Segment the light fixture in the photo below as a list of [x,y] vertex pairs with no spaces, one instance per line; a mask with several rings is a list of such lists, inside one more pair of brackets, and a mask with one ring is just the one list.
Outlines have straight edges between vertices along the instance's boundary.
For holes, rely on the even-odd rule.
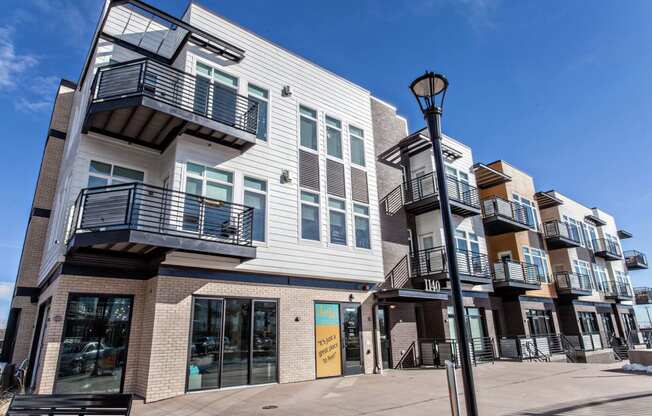
[[449,83],[445,76],[430,71],[426,71],[425,74],[419,77],[412,82],[409,87],[416,99],[423,114],[428,112],[437,110],[442,111],[446,93]]

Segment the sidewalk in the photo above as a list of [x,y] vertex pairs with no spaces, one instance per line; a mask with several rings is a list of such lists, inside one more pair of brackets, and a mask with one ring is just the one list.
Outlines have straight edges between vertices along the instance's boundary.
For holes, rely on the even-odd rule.
[[[139,416],[188,416],[227,415],[341,416],[356,415],[417,416],[449,415],[450,409],[444,370],[415,369],[390,371],[383,375],[370,375],[288,384],[266,386],[192,394],[145,405],[141,402],[135,403],[132,414]],[[597,365],[554,363],[525,363],[499,362],[476,367],[475,374],[481,415],[624,415],[639,416],[652,414],[652,376],[618,372],[622,364]]]

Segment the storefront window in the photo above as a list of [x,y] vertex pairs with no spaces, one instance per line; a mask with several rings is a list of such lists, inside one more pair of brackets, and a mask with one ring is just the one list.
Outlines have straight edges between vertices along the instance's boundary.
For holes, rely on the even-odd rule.
[[70,295],[64,325],[64,330],[58,369],[54,390],[58,394],[93,393],[117,393],[121,391],[128,346],[132,304],[132,297],[123,296]]

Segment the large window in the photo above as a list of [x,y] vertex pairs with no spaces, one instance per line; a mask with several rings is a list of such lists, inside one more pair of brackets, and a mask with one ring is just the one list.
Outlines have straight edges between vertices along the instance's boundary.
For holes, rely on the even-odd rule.
[[342,158],[342,141],[341,122],[333,117],[326,116],[326,127],[327,149],[327,155],[340,159]]
[[458,266],[463,273],[473,273],[482,272],[483,264],[480,254],[480,246],[477,234],[460,230],[456,230],[455,235],[457,250],[460,255],[458,255]]
[[527,199],[516,194],[513,194],[513,200],[522,210],[522,218],[528,226],[534,230],[538,230],[538,217],[536,207],[534,202]]
[[318,194],[302,191],[301,194],[301,238],[307,240],[311,240],[320,241],[320,225],[319,204],[320,198]]
[[205,235],[224,236],[229,232],[231,220],[231,207],[227,205],[205,201],[201,197],[209,198],[213,200],[231,202],[233,195],[233,173],[224,170],[207,167],[197,164],[188,162],[186,168],[186,181],[185,192],[189,195],[185,195],[184,204],[183,227],[186,231],[200,232]]
[[267,198],[266,194],[267,190],[267,181],[261,180],[245,176],[244,181],[244,205],[254,208],[253,222],[252,239],[255,241],[259,241],[264,242],[266,235],[266,204]]
[[193,313],[187,386],[189,391],[254,384],[277,382],[277,306],[274,300],[195,298],[193,304]]
[[539,276],[543,278],[545,282],[549,282],[549,277],[546,253],[542,250],[530,247],[524,246],[523,251],[525,262],[536,266],[538,270]]
[[353,204],[355,232],[355,241],[356,247],[360,248],[371,249],[370,238],[369,206],[358,204]]
[[[236,113],[236,107],[238,87],[238,79],[231,75],[216,69],[208,65],[198,62],[196,68],[197,77],[196,81],[194,101],[194,111],[205,114],[214,119],[229,125],[235,125],[237,120]],[[210,95],[210,85],[213,84],[212,97]]]
[[91,161],[89,169],[88,187],[96,187],[121,184],[133,182],[144,182],[144,172],[133,169],[96,161]]
[[347,244],[346,226],[346,205],[344,200],[330,197],[329,200],[329,211],[330,233],[330,242],[334,244],[345,245]]
[[583,238],[583,246],[591,250],[598,251],[597,232],[596,228],[592,225],[582,221],[581,225]]
[[529,309],[526,314],[529,329],[532,336],[541,335],[553,334],[555,333],[553,321],[552,316],[550,311],[540,310],[535,310]]
[[359,128],[350,125],[349,128],[350,137],[351,157],[351,163],[361,166],[365,166],[364,134],[363,130]]
[[117,393],[121,391],[126,362],[131,321],[132,297],[124,296],[70,294],[64,323],[63,338],[60,349],[59,364],[54,389],[57,394],[95,393]]
[[607,272],[605,267],[597,264],[593,264],[594,280],[595,287],[601,289],[599,290],[604,290],[608,289],[608,281]]
[[590,267],[589,263],[581,260],[575,259],[573,259],[573,264],[574,272],[579,275],[582,276],[591,277]]
[[580,323],[580,329],[583,334],[595,334],[599,333],[599,329],[595,313],[591,312],[579,312],[578,315]]
[[301,146],[314,150],[318,150],[317,129],[317,111],[304,106],[300,106],[300,142]]
[[563,217],[563,221],[568,227],[568,231],[571,238],[579,242],[583,242],[582,241],[580,230],[579,222],[574,219],[564,215]]
[[[465,313],[466,327],[469,332],[468,336],[473,339],[479,339],[486,336],[485,320],[483,311],[481,308],[469,307],[465,307],[464,310]],[[452,306],[448,306],[447,311],[449,328],[450,338],[454,340],[457,339],[457,334],[456,330],[454,309]],[[478,343],[476,347],[483,345],[483,343]]]
[[258,115],[257,122],[256,137],[262,140],[267,140],[268,121],[268,110],[269,94],[268,90],[259,87],[251,84],[248,84],[248,97],[249,101],[258,104]]

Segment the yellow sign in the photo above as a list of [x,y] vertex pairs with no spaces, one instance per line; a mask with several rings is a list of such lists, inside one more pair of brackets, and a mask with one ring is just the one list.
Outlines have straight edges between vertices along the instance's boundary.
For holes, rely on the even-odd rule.
[[315,326],[316,366],[317,378],[338,376],[342,375],[341,356],[340,322],[339,313],[339,305],[335,304],[323,304],[317,303],[315,306]]

